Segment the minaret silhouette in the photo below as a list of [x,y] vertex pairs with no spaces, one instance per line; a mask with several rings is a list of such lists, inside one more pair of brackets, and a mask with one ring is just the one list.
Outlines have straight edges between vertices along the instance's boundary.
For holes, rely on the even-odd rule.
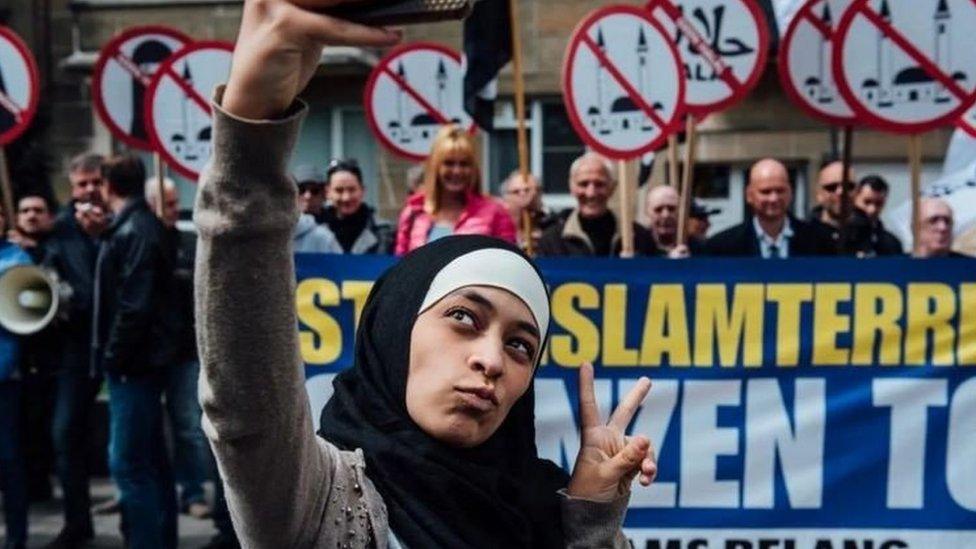
[[436,80],[438,89],[438,102],[437,106],[439,111],[444,112],[443,95],[446,88],[447,74],[446,67],[443,59],[440,59],[438,65],[436,76]]
[[[398,84],[396,87],[397,118],[401,128],[401,132],[405,125],[403,114],[403,102],[402,98],[403,90]],[[398,63],[397,74],[401,80],[405,79],[404,67],[402,61]]]
[[[192,156],[191,151],[192,149],[190,143],[191,138],[196,139],[191,135],[190,126],[190,117],[193,115],[188,107],[189,98],[184,93],[181,102],[182,126],[182,135],[184,140],[183,151],[183,158],[188,159]],[[188,62],[184,59],[184,68],[181,75],[183,81],[191,87],[193,82],[192,76]]]
[[647,63],[647,55],[649,50],[645,34],[643,25],[640,23],[638,34],[637,46],[636,50],[638,62],[637,70],[639,90],[643,98],[645,90],[644,88],[645,80],[645,75]]
[[[830,86],[828,86],[828,81],[831,81],[831,55],[830,53],[831,41],[829,36],[824,36],[819,51],[819,57],[818,78],[820,82],[820,88],[818,96],[819,103],[829,103],[833,99]],[[821,16],[821,21],[831,34],[834,32],[833,25],[832,15],[829,2],[823,2],[823,10]]]
[[[404,93],[403,89],[400,85],[396,85],[397,109],[400,128],[400,143],[408,143],[411,141],[411,137],[407,127],[407,122],[404,117],[403,95]],[[402,61],[398,62],[397,75],[401,81],[406,82],[407,78],[404,65]]]
[[[138,45],[134,50],[131,57],[133,62],[144,72],[148,72],[151,66],[153,71],[173,53],[171,48],[161,41],[157,40],[148,40]],[[148,140],[144,117],[145,87],[142,82],[133,77],[131,85],[132,109],[132,117],[129,129],[130,133],[135,139]]]
[[[643,24],[639,24],[639,27],[636,51],[638,60],[638,76],[639,94],[643,99],[650,90],[645,90],[645,83],[647,68],[647,56],[649,49],[645,33]],[[650,124],[649,117],[645,115],[641,126],[641,130],[648,131],[654,128]]]
[[[597,59],[597,107],[600,112],[600,120],[599,129],[600,133],[607,133],[606,124],[604,98],[604,67]],[[602,31],[602,27],[598,27],[596,43],[601,53],[606,54],[606,45]]]
[[[878,107],[889,107],[893,105],[891,97],[893,93],[892,87],[894,73],[891,46],[890,42],[886,34],[880,29],[878,29],[879,36],[878,51]],[[891,25],[891,11],[887,0],[882,0],[879,10],[879,16],[883,19],[886,24]]]
[[[950,75],[954,72],[951,66],[951,15],[948,5],[947,0],[940,0],[938,4],[933,18],[934,28],[934,61],[937,66],[942,67],[945,72]],[[937,102],[945,102],[950,100],[947,89],[942,85],[938,84],[936,99]]]

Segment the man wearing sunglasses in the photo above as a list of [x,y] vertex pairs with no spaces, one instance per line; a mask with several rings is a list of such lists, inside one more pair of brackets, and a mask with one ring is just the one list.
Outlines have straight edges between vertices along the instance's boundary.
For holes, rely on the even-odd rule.
[[301,165],[294,170],[293,175],[297,185],[299,206],[302,214],[307,214],[312,216],[317,224],[325,223],[325,208],[327,184],[326,176],[317,168],[311,165]]
[[821,166],[818,176],[816,195],[817,205],[811,213],[810,223],[815,229],[829,236],[837,250],[838,255],[864,257],[878,255],[872,251],[869,227],[862,223],[852,223],[854,208],[854,198],[857,188],[853,171],[849,166],[845,177],[843,164],[840,160],[828,159]]

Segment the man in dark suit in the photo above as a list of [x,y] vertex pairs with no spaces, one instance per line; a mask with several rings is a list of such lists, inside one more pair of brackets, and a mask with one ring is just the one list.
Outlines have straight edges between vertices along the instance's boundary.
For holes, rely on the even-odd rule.
[[792,190],[785,165],[773,159],[765,159],[755,163],[750,170],[746,193],[746,199],[752,214],[742,223],[717,234],[706,242],[706,255],[719,256],[758,257],[770,259],[812,256],[834,255],[836,249],[829,236],[790,215],[788,210],[793,198]]

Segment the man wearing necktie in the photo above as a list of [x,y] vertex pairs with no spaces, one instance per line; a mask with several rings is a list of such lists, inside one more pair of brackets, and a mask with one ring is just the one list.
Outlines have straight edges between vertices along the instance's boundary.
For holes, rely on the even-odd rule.
[[808,224],[792,216],[788,211],[793,200],[793,192],[786,167],[779,161],[772,159],[762,159],[751,167],[746,192],[746,201],[750,209],[750,216],[742,223],[718,234],[706,242],[706,254],[716,256],[758,257],[766,259],[784,259],[802,256],[835,255],[835,249],[830,237]]

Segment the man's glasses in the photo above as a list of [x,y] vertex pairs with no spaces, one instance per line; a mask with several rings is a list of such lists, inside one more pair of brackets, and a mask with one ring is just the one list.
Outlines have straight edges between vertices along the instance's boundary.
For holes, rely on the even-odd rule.
[[317,196],[323,193],[323,186],[318,184],[306,184],[304,185],[299,185],[298,190],[299,195],[310,194],[313,196]]
[[836,193],[838,189],[842,187],[845,193],[848,193],[854,190],[856,184],[852,182],[831,182],[822,185],[822,188],[829,193]]

